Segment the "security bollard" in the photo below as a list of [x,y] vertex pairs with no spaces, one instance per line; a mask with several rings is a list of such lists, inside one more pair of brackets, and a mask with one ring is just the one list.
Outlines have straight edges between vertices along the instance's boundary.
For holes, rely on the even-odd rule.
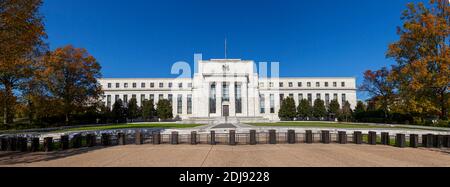
[[125,133],[118,133],[118,144],[121,145],[126,145],[126,137]]
[[422,135],[422,146],[428,148],[434,147],[433,146],[433,135],[431,134],[426,134]]
[[277,142],[276,135],[276,131],[274,130],[269,130],[269,144],[276,144]]
[[388,132],[382,132],[381,135],[381,144],[384,145],[390,145],[390,137]]
[[17,137],[9,137],[8,140],[8,151],[16,151],[17,149]]
[[96,135],[94,134],[87,134],[86,137],[86,143],[87,145],[85,146],[89,147],[93,147],[96,146]]
[[18,140],[18,142],[17,147],[19,151],[24,152],[28,151],[28,145],[27,138],[23,137],[19,137]]
[[75,148],[80,148],[82,145],[81,146],[82,142],[81,134],[77,134],[73,136],[72,139],[72,147]]
[[405,134],[396,134],[396,139],[395,143],[396,147],[398,147],[402,148],[406,146],[405,138]]
[[196,131],[192,131],[191,134],[191,145],[196,145],[197,143],[197,132]]
[[236,137],[235,130],[230,130],[229,133],[229,145],[236,145]]
[[450,147],[450,135],[445,135],[444,138],[444,147]]
[[135,143],[136,145],[140,145],[143,144],[143,137],[141,132],[139,131],[141,130],[137,130],[135,133]]
[[51,137],[48,137],[44,138],[43,148],[44,152],[49,152],[53,151],[53,138]]
[[153,144],[161,144],[161,136],[160,132],[153,132],[152,136],[153,142]]
[[411,134],[409,135],[410,139],[409,137],[410,141],[410,147],[415,148],[419,147],[418,146],[419,138],[418,140],[418,135],[416,134]]
[[0,150],[3,151],[7,151],[8,147],[8,139],[4,138],[2,138],[0,139],[1,143]]
[[325,144],[329,144],[330,142],[330,132],[328,131],[321,131],[321,142]]
[[60,140],[60,145],[62,150],[66,150],[69,149],[69,136],[67,135],[61,135]]
[[372,131],[369,131],[368,136],[368,144],[372,145],[376,145],[376,141],[377,137],[376,132]]
[[103,133],[101,136],[101,142],[103,146],[110,146],[111,144],[111,138],[110,134],[106,133]]
[[250,145],[256,145],[257,144],[256,135],[256,130],[250,130]]
[[288,130],[288,143],[291,144],[295,144],[296,142],[296,137],[295,130]]
[[174,145],[178,144],[179,143],[178,136],[178,132],[177,131],[173,131],[172,133],[171,131],[171,144]]
[[215,145],[216,143],[215,135],[215,131],[210,131],[210,143],[211,145]]
[[434,147],[438,148],[442,148],[443,146],[443,136],[441,135],[434,135],[434,140],[433,144],[434,142]]
[[341,144],[347,144],[347,135],[345,131],[339,131],[338,134],[338,143]]
[[353,137],[353,143],[358,144],[362,144],[362,132],[360,131],[355,131]]
[[313,144],[313,134],[311,130],[306,130],[305,133],[305,143],[311,144],[312,142]]
[[35,152],[39,151],[40,145],[40,139],[36,137],[32,138],[31,139],[31,146],[30,150],[31,152]]

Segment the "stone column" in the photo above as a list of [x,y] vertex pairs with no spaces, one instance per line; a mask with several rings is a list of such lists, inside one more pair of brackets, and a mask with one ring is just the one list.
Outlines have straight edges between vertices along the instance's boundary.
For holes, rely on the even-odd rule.
[[232,117],[236,116],[236,109],[235,111],[236,107],[235,102],[236,98],[235,91],[235,84],[236,84],[234,80],[230,82],[229,83],[229,94],[230,98],[229,101],[230,105],[229,106],[229,116]]
[[67,150],[69,147],[69,136],[67,135],[61,135],[60,140],[60,145],[62,150]]
[[216,115],[218,116],[222,116],[222,84],[224,83],[220,82],[216,82]]
[[376,145],[377,142],[376,141],[377,137],[376,132],[372,131],[369,131],[368,136],[368,144],[372,145]]
[[409,135],[410,139],[410,147],[415,148],[419,147],[418,146],[418,141],[419,143],[418,139],[418,135],[416,134],[411,134]]
[[250,130],[250,145],[256,145],[257,144],[256,135],[256,130]]

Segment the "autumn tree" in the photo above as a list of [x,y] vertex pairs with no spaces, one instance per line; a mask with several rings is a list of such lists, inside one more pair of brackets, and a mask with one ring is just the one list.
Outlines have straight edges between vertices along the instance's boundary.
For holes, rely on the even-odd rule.
[[379,103],[385,115],[385,118],[388,118],[388,114],[390,110],[390,106],[394,99],[395,82],[389,79],[390,74],[389,70],[385,67],[384,67],[379,70],[375,71],[368,70],[364,74],[364,79],[362,85],[360,86],[360,90],[368,92],[371,97]]
[[39,9],[42,4],[42,0],[1,0],[0,5],[0,87],[3,87],[4,98],[3,109],[3,122],[5,125],[13,122],[13,115],[11,115],[15,103],[14,96],[14,90],[17,89],[20,84],[27,80],[32,72],[32,68],[36,62],[37,58],[46,50],[46,46],[43,40],[46,38],[46,35],[43,22],[43,17],[39,14]]
[[347,122],[349,121],[352,116],[352,111],[350,103],[347,101],[343,104],[340,114],[341,119],[346,121]]
[[392,76],[399,84],[398,89],[404,105],[404,109],[411,113],[417,113],[424,117],[430,116],[434,114],[439,115],[441,119],[448,119],[449,93],[448,87],[450,80],[450,52],[449,48],[450,20],[450,8],[448,0],[431,0],[429,4],[419,3],[416,5],[412,3],[408,4],[408,8],[403,13],[402,17],[403,23],[402,27],[398,27],[397,31],[400,38],[397,42],[390,44],[388,49],[387,56],[396,60],[397,64],[393,69]]
[[52,96],[62,101],[62,109],[64,113],[66,125],[67,123],[68,125],[70,116],[75,109],[90,105],[98,99],[101,93],[101,87],[97,80],[101,75],[100,71],[101,67],[94,57],[89,54],[85,49],[79,48],[75,48],[70,45],[61,48],[58,48],[46,56],[43,62],[44,69],[41,73],[46,86]]

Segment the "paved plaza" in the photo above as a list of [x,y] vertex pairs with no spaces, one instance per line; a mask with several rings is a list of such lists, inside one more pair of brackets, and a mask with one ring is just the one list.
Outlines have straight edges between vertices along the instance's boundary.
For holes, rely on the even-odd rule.
[[10,153],[4,152],[0,153],[0,167],[18,166],[57,167],[63,166],[72,167],[185,167],[289,167],[299,166],[301,167],[322,166],[339,167],[344,166],[357,167],[375,166],[373,167],[384,166],[450,166],[450,150],[446,149],[437,150],[420,148],[416,149],[410,148],[400,148],[378,145],[359,145],[349,144],[345,145],[335,144],[292,144],[227,146],[229,145],[158,145],[147,144],[143,145],[132,145],[75,149],[64,151],[47,153],[43,152],[29,153]]

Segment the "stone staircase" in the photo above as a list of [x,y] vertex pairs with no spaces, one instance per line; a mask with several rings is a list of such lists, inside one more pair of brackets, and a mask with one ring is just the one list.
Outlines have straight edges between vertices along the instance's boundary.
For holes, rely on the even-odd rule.
[[210,117],[212,118],[204,117],[192,117],[186,120],[184,120],[180,123],[191,124],[204,124],[213,125],[227,123],[235,124],[244,123],[259,123],[270,122],[270,120],[266,118],[262,117],[236,117],[232,116],[234,117]]

